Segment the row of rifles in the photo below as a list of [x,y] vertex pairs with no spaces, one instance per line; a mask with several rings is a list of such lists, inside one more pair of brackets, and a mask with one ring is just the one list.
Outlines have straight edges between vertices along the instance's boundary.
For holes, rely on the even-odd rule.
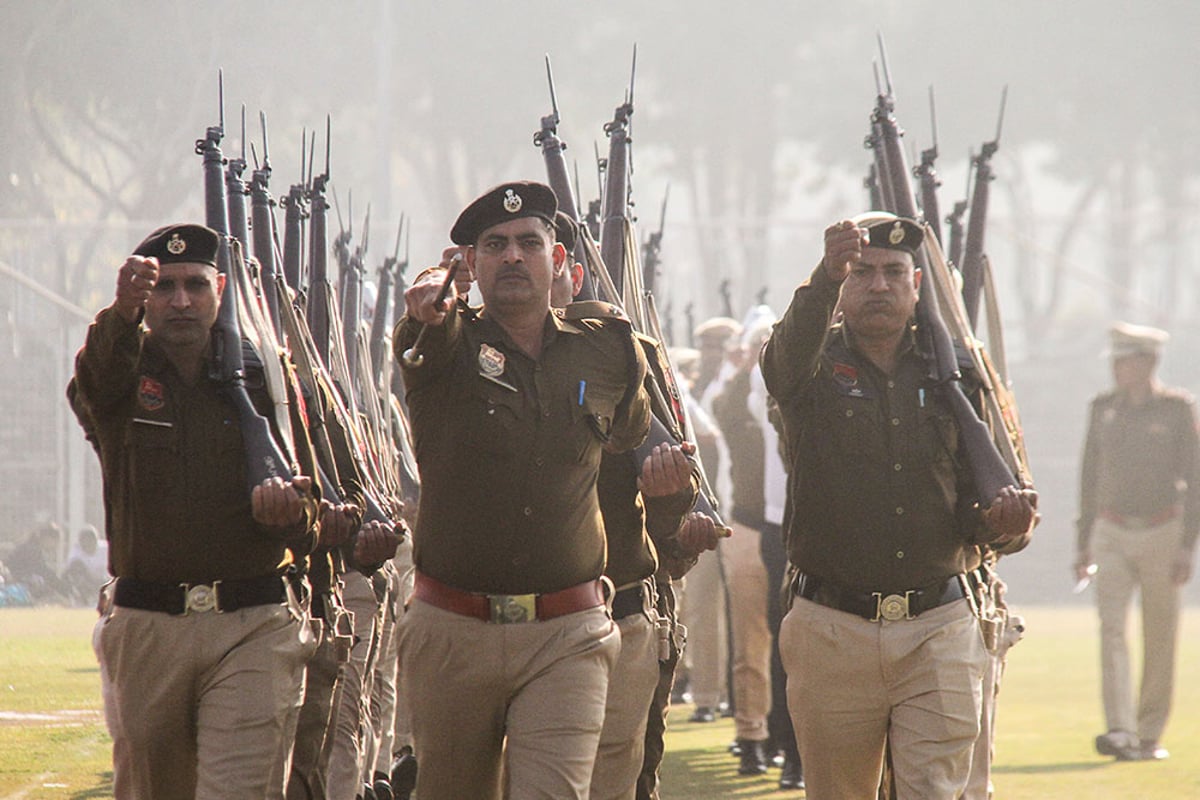
[[[316,134],[302,146],[301,180],[276,200],[271,193],[266,121],[261,113],[263,160],[250,145],[255,168],[246,182],[247,158],[225,158],[220,146],[225,131],[222,83],[220,122],[195,143],[204,165],[206,224],[226,236],[219,268],[229,276],[214,335],[214,375],[238,409],[246,443],[250,486],[275,475],[288,479],[296,470],[288,410],[288,385],[298,386],[311,418],[333,421],[310,430],[326,496],[340,499],[336,452],[350,452],[365,483],[368,522],[398,519],[404,502],[416,502],[419,484],[398,370],[393,368],[387,322],[402,309],[408,253],[401,260],[402,216],[393,253],[379,267],[374,312],[369,327],[362,317],[370,211],[359,243],[342,224],[331,248],[328,236],[330,125],[327,117],[324,172],[313,174]],[[1015,399],[1009,389],[996,291],[984,241],[992,158],[998,147],[999,133],[971,159],[974,185],[964,243],[962,219],[968,202],[957,203],[949,217],[949,259],[943,252],[937,196],[936,139],[913,170],[907,165],[881,38],[883,73],[865,142],[873,157],[866,183],[871,207],[926,221],[926,244],[916,264],[925,272],[917,314],[933,381],[944,391],[957,415],[980,496],[992,497],[1004,486],[1031,482]],[[690,418],[666,347],[655,296],[663,224],[639,246],[631,197],[631,126],[636,49],[629,88],[604,130],[609,142],[607,159],[598,158],[603,195],[583,214],[567,169],[550,58],[545,59],[552,109],[534,136],[561,209],[579,224],[574,260],[584,265],[584,286],[578,298],[618,305],[653,349],[649,387],[654,414],[651,432],[639,455],[664,442],[694,441]],[[245,390],[247,358],[260,363],[274,406],[270,421],[255,410]],[[975,402],[962,390],[962,364],[968,364],[983,388]],[[705,485],[696,508],[719,520],[715,494]],[[985,308],[991,354],[976,335],[981,301]],[[327,259],[332,248],[339,265],[337,287],[331,282]],[[277,204],[285,208],[282,244],[274,216]]]

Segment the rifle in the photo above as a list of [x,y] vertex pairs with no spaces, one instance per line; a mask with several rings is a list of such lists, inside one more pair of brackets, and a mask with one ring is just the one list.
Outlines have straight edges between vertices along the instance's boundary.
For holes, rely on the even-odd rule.
[[867,190],[869,207],[872,209],[883,209],[885,204],[882,197],[876,165],[873,161],[869,166],[867,175],[863,181],[863,187]]
[[232,258],[228,230],[228,212],[222,166],[224,160],[220,145],[224,132],[223,74],[219,76],[220,114],[218,126],[208,127],[204,138],[196,141],[195,152],[202,157],[205,193],[206,224],[220,235],[221,241],[218,251],[218,269],[227,278],[213,331],[213,355],[210,375],[236,410],[245,448],[248,488],[252,490],[268,478],[279,477],[289,482],[295,474],[290,466],[293,462],[285,456],[276,442],[267,420],[256,411],[246,389],[241,330],[238,317],[239,281],[233,266],[241,260]]
[[[964,234],[963,217],[968,207],[968,202],[964,199],[955,203],[950,214],[945,219],[949,229],[949,246],[947,254],[949,261],[957,267],[961,262]],[[968,197],[970,193],[969,186],[971,173],[968,170]],[[973,157],[969,156],[969,160]]]
[[246,199],[249,195],[249,189],[242,176],[247,164],[245,157],[246,137],[245,106],[243,103],[241,111],[241,144],[242,152],[240,158],[228,159],[225,175],[227,198],[229,234],[240,243],[245,253],[249,245],[249,232],[246,205]]
[[282,197],[280,201],[285,210],[285,221],[283,255],[283,275],[288,286],[298,293],[304,291],[303,256],[304,222],[309,216],[307,205],[305,172],[307,136],[307,131],[302,129],[301,156],[301,176],[300,183],[291,185],[287,194]]
[[343,271],[343,291],[341,295],[342,333],[351,387],[359,387],[359,375],[370,375],[370,371],[361,374],[359,359],[359,341],[362,312],[362,285],[365,272],[364,261],[369,239],[370,209],[368,204],[361,240]]
[[[1001,455],[991,432],[978,415],[963,391],[953,341],[940,313],[935,276],[930,270],[929,279],[921,282],[916,312],[918,327],[928,339],[932,352],[929,377],[941,388],[958,424],[968,468],[982,500],[989,503],[1006,486],[1020,487],[1010,466]],[[900,139],[902,132],[894,114],[894,98],[881,35],[879,43],[887,91],[881,87],[871,119],[872,133],[867,142],[874,149],[885,198],[894,204],[887,210],[904,217],[917,218],[916,205]],[[925,253],[937,249],[937,239],[926,235]],[[926,268],[926,257],[923,251],[914,258],[917,268]]]
[[731,291],[731,279],[726,278],[721,281],[719,287],[719,291],[722,301],[722,312],[725,317],[732,318],[734,317],[733,305]]
[[[322,362],[328,367],[332,367],[330,356],[332,289],[328,276],[327,212],[329,208],[325,193],[329,178],[330,140],[331,121],[327,115],[325,170],[320,176],[313,176],[310,170],[307,196],[310,210],[309,273],[310,279],[306,309],[308,324]],[[310,161],[313,156],[310,148]]]
[[253,242],[253,252],[259,263],[261,279],[269,317],[278,341],[283,341],[279,306],[281,293],[279,284],[281,277],[277,268],[275,256],[275,237],[273,209],[275,202],[269,191],[269,182],[271,173],[265,113],[260,111],[260,120],[263,142],[263,159],[260,165],[251,143],[251,151],[255,161],[255,167],[250,181],[251,215]]
[[629,179],[632,169],[630,157],[630,119],[633,112],[633,92],[636,69],[636,50],[635,46],[629,89],[626,94],[625,102],[616,108],[613,119],[604,125],[604,132],[609,138],[609,153],[606,165],[606,177],[603,196],[603,215],[600,234],[600,253],[602,261],[608,270],[617,296],[616,300],[627,306],[625,286],[629,279],[626,273],[625,242],[625,230],[629,215]]
[[384,375],[390,362],[386,340],[392,300],[392,274],[398,262],[401,241],[404,225],[404,215],[401,214],[393,256],[384,258],[379,270],[378,288],[369,337],[369,350],[374,372],[374,381],[381,391],[385,391]]
[[669,183],[664,193],[660,216],[660,223],[657,231],[650,234],[643,246],[643,287],[646,293],[653,293],[659,273],[658,267],[661,262],[661,246],[670,187]]
[[[541,149],[546,167],[549,184],[557,197],[559,209],[577,223],[581,221],[574,193],[572,189],[563,152],[567,145],[557,136],[557,127],[560,121],[550,57],[547,53],[545,60],[552,112],[540,119],[540,128],[533,136],[533,143]],[[590,270],[585,269],[582,288],[577,296],[578,300],[593,300],[597,298],[595,282]],[[582,245],[577,241],[575,253],[569,254],[576,262],[585,263]]]
[[932,136],[932,147],[921,152],[919,165],[914,168],[913,173],[919,182],[921,201],[921,208],[924,218],[931,228],[939,244],[943,242],[940,227],[940,215],[936,191],[941,184],[934,167],[938,154],[936,116],[933,89],[930,85],[929,96]]
[[977,327],[980,294],[983,278],[984,239],[990,189],[989,184],[994,178],[990,161],[998,148],[1007,96],[1007,87],[1004,87],[995,139],[984,143],[978,156],[972,159],[975,185],[971,201],[966,236],[965,250],[961,267],[963,278],[962,296],[972,331]]

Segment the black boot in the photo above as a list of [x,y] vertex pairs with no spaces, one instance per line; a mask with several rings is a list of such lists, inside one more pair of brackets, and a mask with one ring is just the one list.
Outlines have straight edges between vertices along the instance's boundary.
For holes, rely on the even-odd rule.
[[801,762],[797,753],[785,753],[784,762],[781,773],[779,784],[780,790],[799,789],[805,789],[805,784]]
[[379,771],[375,771],[373,778],[373,789],[376,800],[394,800],[394,794],[391,788],[389,775]]
[[741,750],[740,763],[738,770],[738,775],[760,775],[766,773],[768,768],[765,755],[764,742],[742,739],[738,739],[737,743]]
[[391,767],[390,782],[394,800],[409,800],[417,782],[418,766],[417,761],[410,746],[404,745],[397,753]]

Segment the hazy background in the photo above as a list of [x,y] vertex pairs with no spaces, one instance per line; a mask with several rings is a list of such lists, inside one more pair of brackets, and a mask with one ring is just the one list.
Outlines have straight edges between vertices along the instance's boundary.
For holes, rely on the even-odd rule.
[[583,202],[598,196],[594,149],[608,150],[602,128],[628,90],[633,45],[637,44],[632,180],[642,238],[655,228],[668,184],[661,305],[671,307],[676,344],[686,343],[685,305],[693,304],[696,322],[721,311],[716,286],[728,278],[739,316],[761,291],[777,314],[819,257],[823,225],[867,207],[862,182],[870,156],[862,144],[875,96],[876,32],[883,33],[909,152],[930,147],[929,86],[936,96],[942,213],[965,197],[969,154],[995,136],[1001,91],[1010,87],[992,194],[986,247],[1001,282],[1012,370],[1045,519],[1032,546],[1003,569],[1016,602],[1080,602],[1069,593],[1078,464],[1088,398],[1108,385],[1107,363],[1099,357],[1107,325],[1116,317],[1171,329],[1163,377],[1195,391],[1200,384],[1197,270],[1200,91],[1197,87],[1200,4],[1188,0],[982,3],[894,2],[467,2],[44,2],[0,3],[0,394],[0,544],[21,537],[38,521],[103,525],[95,460],[66,409],[62,391],[88,318],[111,299],[116,266],[147,231],[169,221],[202,218],[201,163],[192,146],[217,119],[217,70],[225,73],[227,156],[241,153],[240,108],[246,104],[250,139],[261,147],[258,111],[267,112],[275,195],[300,180],[302,130],[319,129],[318,152],[323,155],[325,114],[333,118],[331,173],[344,220],[358,233],[371,203],[370,265],[390,254],[400,213],[412,220],[412,271],[436,260],[459,208],[502,179],[545,177],[532,135],[550,109],[543,55],[551,54],[568,160],[577,164]]

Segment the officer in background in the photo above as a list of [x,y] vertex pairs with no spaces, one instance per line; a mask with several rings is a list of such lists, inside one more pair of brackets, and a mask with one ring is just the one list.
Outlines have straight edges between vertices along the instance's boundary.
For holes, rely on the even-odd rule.
[[484,304],[476,310],[456,303],[453,287],[439,305],[446,275],[440,268],[427,271],[405,292],[406,312],[392,340],[402,367],[422,488],[414,542],[415,588],[410,607],[399,626],[400,687],[410,707],[415,749],[421,759],[416,794],[423,798],[499,797],[502,763],[508,798],[586,798],[603,720],[609,673],[620,649],[619,634],[606,608],[604,531],[595,488],[602,450],[624,452],[642,443],[649,426],[649,402],[642,386],[647,366],[627,324],[611,320],[566,320],[550,310],[550,285],[567,257],[552,228],[557,205],[552,189],[536,182],[503,183],[469,204],[452,227],[450,240],[463,247]]
[[[1165,759],[1169,753],[1158,744],[1171,711],[1181,590],[1192,574],[1193,553],[1200,525],[1200,482],[1196,410],[1192,398],[1181,390],[1164,387],[1155,375],[1167,333],[1153,328],[1117,322],[1110,331],[1114,389],[1093,399],[1082,465],[1076,567],[1077,580],[1084,581],[1094,572],[1101,629],[1102,695],[1108,731],[1095,739],[1097,752],[1122,760]],[[1143,622],[1143,672],[1138,704],[1135,709],[1126,631],[1129,608],[1134,592],[1140,593]]]
[[[888,741],[899,798],[957,800],[966,784],[981,714],[981,681],[988,657],[974,609],[967,598],[971,572],[980,565],[977,543],[1027,540],[1035,519],[1033,491],[1006,487],[994,498],[978,498],[960,450],[958,424],[939,390],[932,382],[913,319],[921,276],[912,259],[924,239],[922,226],[879,211],[827,227],[824,256],[774,329],[760,359],[766,387],[778,403],[790,468],[784,528],[790,561],[795,570],[793,605],[780,626],[780,648],[787,675],[787,695],[810,799],[875,796]],[[842,322],[831,326],[836,306],[842,310]]]
[[[286,756],[292,745],[285,732],[301,700],[304,663],[315,649],[303,594],[307,584],[283,575],[293,553],[300,559],[316,545],[318,499],[311,484],[313,457],[301,418],[293,417],[297,456],[303,475],[289,482],[273,477],[248,491],[243,440],[235,408],[210,375],[210,338],[226,278],[216,270],[219,234],[200,225],[172,225],[151,233],[119,269],[114,302],[97,315],[78,354],[68,397],[101,462],[113,584],[92,638],[100,665],[106,718],[113,739],[114,791],[117,798],[247,798],[281,794]],[[270,398],[255,389],[250,398],[261,408],[269,408]]]

